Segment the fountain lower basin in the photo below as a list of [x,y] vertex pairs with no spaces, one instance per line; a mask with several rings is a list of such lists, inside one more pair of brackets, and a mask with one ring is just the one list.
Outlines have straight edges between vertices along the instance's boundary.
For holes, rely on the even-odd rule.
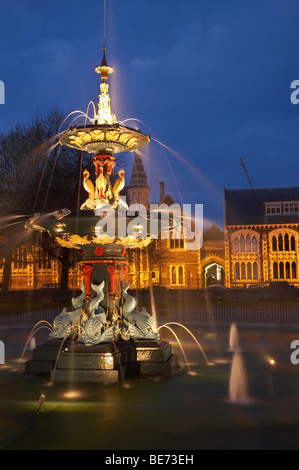
[[177,356],[172,354],[172,346],[166,341],[145,341],[147,340],[109,343],[104,343],[94,346],[88,347],[69,341],[65,342],[61,348],[63,340],[50,340],[34,349],[32,359],[26,362],[25,367],[26,374],[37,375],[49,375],[52,382],[92,382],[111,383],[120,382],[124,379],[151,376],[170,376],[178,370],[178,361]]

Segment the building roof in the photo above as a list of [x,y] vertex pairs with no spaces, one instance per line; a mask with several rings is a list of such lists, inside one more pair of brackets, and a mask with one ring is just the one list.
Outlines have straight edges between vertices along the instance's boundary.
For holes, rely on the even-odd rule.
[[166,204],[167,206],[171,206],[177,204],[172,197],[168,194],[167,193],[159,203],[160,204]]
[[133,167],[130,184],[129,183],[128,189],[140,189],[149,188],[147,181],[147,176],[145,172],[142,160],[141,153],[138,151],[135,152],[135,157]]
[[221,231],[219,227],[214,224],[206,230],[204,231],[203,235],[203,239],[207,241],[209,240],[213,241],[220,240],[224,240],[224,235],[223,231]]
[[225,225],[255,225],[272,224],[299,223],[298,213],[283,214],[277,215],[266,215],[265,203],[294,202],[299,201],[299,188],[294,187],[292,188],[276,188],[254,189],[230,190],[224,188],[224,219]]

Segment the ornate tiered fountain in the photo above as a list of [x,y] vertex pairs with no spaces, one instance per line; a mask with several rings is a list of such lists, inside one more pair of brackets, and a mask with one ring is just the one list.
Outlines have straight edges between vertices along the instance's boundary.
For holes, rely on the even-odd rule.
[[88,196],[77,214],[65,209],[57,211],[51,215],[36,214],[27,224],[27,228],[46,232],[62,246],[67,248],[81,250],[83,255],[81,263],[83,278],[80,295],[72,300],[72,310],[65,309],[54,321],[53,330],[48,341],[34,350],[32,360],[26,363],[26,373],[51,373],[52,381],[93,381],[114,382],[129,376],[152,375],[170,375],[176,366],[176,359],[172,354],[170,345],[160,340],[155,319],[146,310],[138,311],[135,298],[128,293],[129,285],[126,281],[128,270],[126,259],[126,249],[146,247],[151,241],[150,232],[150,219],[139,214],[129,215],[127,204],[121,196],[121,192],[125,185],[125,170],[119,171],[117,180],[113,183],[114,170],[116,163],[116,155],[121,152],[133,152],[147,145],[150,141],[150,137],[138,131],[119,124],[111,111],[108,83],[108,76],[114,70],[107,64],[104,47],[102,64],[96,70],[101,76],[98,112],[90,124],[66,130],[60,137],[60,144],[95,155],[94,160],[94,178],[87,170],[83,171],[83,184]]

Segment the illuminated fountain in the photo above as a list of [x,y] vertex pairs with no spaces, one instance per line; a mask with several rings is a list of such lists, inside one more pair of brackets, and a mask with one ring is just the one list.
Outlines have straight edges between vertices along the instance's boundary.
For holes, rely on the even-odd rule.
[[[101,65],[95,69],[101,76],[98,111],[88,125],[70,128],[60,135],[60,144],[82,151],[94,154],[94,177],[87,170],[83,170],[83,185],[88,195],[79,212],[74,213],[66,209],[58,210],[52,215],[35,214],[27,224],[27,228],[47,233],[61,245],[66,248],[80,250],[82,254],[81,262],[83,277],[80,295],[72,300],[72,310],[65,309],[55,320],[49,341],[34,350],[32,360],[26,363],[26,373],[39,373],[52,372],[52,379],[59,381],[73,380],[78,381],[116,381],[120,379],[120,370],[124,369],[129,376],[171,374],[177,365],[176,357],[172,355],[171,347],[168,343],[160,341],[154,317],[144,310],[138,312],[135,298],[128,294],[129,284],[125,281],[128,270],[126,259],[126,248],[145,248],[151,241],[154,220],[146,214],[136,214],[132,216],[126,203],[121,197],[121,192],[125,185],[125,170],[119,171],[117,180],[113,183],[114,170],[118,152],[133,152],[147,145],[150,141],[150,137],[138,131],[119,124],[111,111],[108,83],[108,75],[114,71],[106,62],[105,47]],[[161,229],[161,221],[155,216],[155,228],[158,233]],[[55,365],[55,377],[53,377],[53,361]]]

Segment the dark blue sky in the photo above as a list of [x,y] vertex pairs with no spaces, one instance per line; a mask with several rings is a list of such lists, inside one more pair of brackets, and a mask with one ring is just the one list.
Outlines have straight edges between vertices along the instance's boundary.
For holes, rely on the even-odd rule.
[[[134,118],[141,119],[140,129],[174,150],[176,154],[164,149],[153,141],[144,153],[144,163],[152,190],[151,195],[152,203],[158,199],[158,182],[165,179],[167,192],[179,202],[204,204],[204,215],[208,221],[221,223],[223,216],[223,188],[248,188],[248,183],[238,160],[243,159],[256,187],[298,186],[299,162],[299,106],[290,104],[291,82],[299,79],[299,43],[298,38],[299,0],[107,0],[107,60],[116,69],[110,84],[113,111],[119,120]],[[99,89],[99,77],[93,70],[101,62],[103,34],[103,0],[77,1],[14,0],[9,2],[0,1],[0,80],[4,81],[6,89],[6,104],[0,106],[0,123],[2,132],[19,122],[27,122],[37,110],[44,114],[56,105],[66,114],[77,109],[85,111],[90,100],[97,101]]]

